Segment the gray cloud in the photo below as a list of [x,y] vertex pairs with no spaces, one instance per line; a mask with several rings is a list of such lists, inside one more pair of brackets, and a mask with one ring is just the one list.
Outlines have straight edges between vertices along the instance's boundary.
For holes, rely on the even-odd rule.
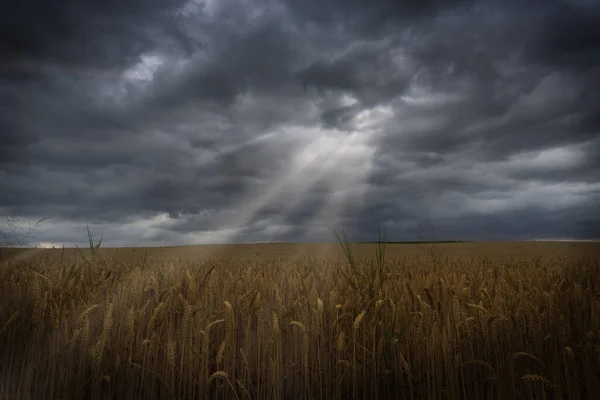
[[180,244],[239,241],[331,241],[331,226],[343,227],[357,239],[372,240],[378,225],[385,227],[391,240],[415,239],[415,221],[426,216],[435,224],[441,239],[473,239],[600,238],[597,207],[600,190],[600,96],[589,88],[600,87],[598,5],[594,2],[572,1],[530,2],[470,1],[297,1],[293,0],[189,1],[76,2],[62,0],[49,7],[13,2],[2,2],[0,65],[0,215],[16,214],[28,219],[52,216],[37,237],[43,243],[70,243],[85,236],[85,222],[104,234],[107,245]]

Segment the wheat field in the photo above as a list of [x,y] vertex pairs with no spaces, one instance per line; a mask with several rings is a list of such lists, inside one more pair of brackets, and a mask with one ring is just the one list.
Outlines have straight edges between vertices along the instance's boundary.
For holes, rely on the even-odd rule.
[[53,250],[3,254],[0,275],[0,399],[455,399],[594,399],[600,392],[600,264],[596,244],[548,243],[468,243],[437,245],[351,245],[345,241],[335,245],[260,245],[149,249]]

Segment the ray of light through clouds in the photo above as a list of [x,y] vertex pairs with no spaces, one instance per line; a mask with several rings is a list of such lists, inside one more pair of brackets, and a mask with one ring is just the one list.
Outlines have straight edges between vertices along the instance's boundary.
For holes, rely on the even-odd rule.
[[127,1],[58,0],[49,5],[31,0],[0,2],[0,202],[0,217],[14,215],[23,223],[50,216],[35,235],[36,244],[45,247],[86,243],[86,223],[105,246],[199,244],[204,243],[333,241],[331,227],[343,228],[355,240],[373,240],[380,225],[391,240],[415,240],[417,220],[428,217],[441,240],[600,239],[600,93],[600,37],[600,1],[533,0],[507,1],[296,0],[135,0]]

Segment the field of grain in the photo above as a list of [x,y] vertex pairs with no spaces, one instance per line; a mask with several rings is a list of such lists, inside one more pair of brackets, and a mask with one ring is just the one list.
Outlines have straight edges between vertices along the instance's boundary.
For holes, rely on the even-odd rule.
[[2,250],[0,267],[0,399],[283,399],[592,399],[600,392],[600,260],[597,243],[534,242],[526,243],[470,243],[427,245],[276,244],[138,249],[102,249],[98,252],[67,250]]
[[[538,257],[571,260],[586,258],[600,259],[600,243],[594,242],[479,242],[419,244],[386,244],[386,257],[396,260],[419,260],[429,258],[432,254],[442,259],[480,259],[484,258],[495,261],[509,261],[514,260],[529,261]],[[281,244],[246,244],[135,248],[100,248],[99,255],[111,258],[115,257],[123,259],[130,257],[139,257],[145,254],[151,259],[164,261],[177,259],[198,261],[232,259],[257,259],[265,261],[278,260],[288,261],[309,258],[321,261],[329,260],[342,261],[346,258],[339,243],[283,243]],[[20,259],[26,259],[31,257],[48,256],[52,258],[69,257],[80,258],[79,253],[73,248],[65,250],[64,254],[58,249],[18,249],[0,248],[0,258],[18,257]],[[369,257],[375,252],[376,244],[354,244],[355,253],[359,257]],[[89,254],[89,249],[82,249],[85,254]]]

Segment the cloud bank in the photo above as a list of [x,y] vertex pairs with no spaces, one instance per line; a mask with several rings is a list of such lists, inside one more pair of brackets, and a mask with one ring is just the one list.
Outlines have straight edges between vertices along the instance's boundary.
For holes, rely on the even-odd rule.
[[600,86],[600,5],[591,1],[395,1],[211,0],[55,1],[51,6],[28,0],[1,2],[0,82],[0,215],[16,215],[29,220],[51,216],[36,237],[40,242],[61,244],[84,240],[87,222],[108,246],[280,241],[332,241],[331,227],[343,228],[356,240],[373,240],[380,225],[392,240],[415,240],[417,220],[427,218],[434,224],[440,240],[600,239],[600,94],[591,88]]

